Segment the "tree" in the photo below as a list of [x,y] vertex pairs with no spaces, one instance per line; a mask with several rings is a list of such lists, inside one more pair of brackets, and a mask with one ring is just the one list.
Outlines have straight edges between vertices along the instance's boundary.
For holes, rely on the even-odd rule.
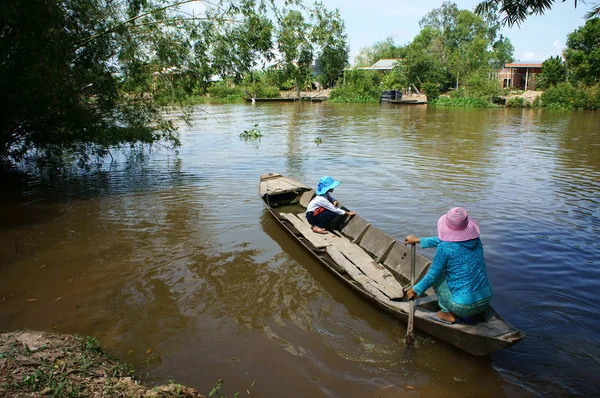
[[429,27],[424,27],[415,38],[412,43],[407,46],[406,55],[402,63],[403,68],[409,83],[414,84],[419,87],[425,82],[440,83],[445,90],[449,85],[450,79],[443,64],[444,59],[443,38],[439,30]]
[[570,74],[569,79],[574,83],[582,82],[587,85],[591,85],[600,82],[600,18],[589,19],[584,26],[579,28],[572,33],[568,35],[567,44],[567,48],[564,54]]
[[[471,73],[481,70],[487,71],[490,67],[490,44],[495,38],[497,27],[493,22],[493,17],[489,25],[480,17],[467,10],[460,10],[454,3],[446,2],[440,8],[432,10],[420,21],[420,27],[433,29],[439,32],[442,42],[441,52],[442,56],[441,61],[452,81],[456,82],[456,89],[461,81],[467,82]],[[445,87],[451,83],[428,79],[429,81],[440,83]]]
[[372,65],[381,59],[388,59],[403,58],[406,54],[406,47],[396,45],[391,37],[387,38],[374,44],[373,46],[360,49],[359,52],[356,56],[354,62],[355,66],[360,67],[364,67]]
[[[518,25],[530,16],[535,14],[542,15],[547,11],[552,8],[556,0],[486,0],[479,3],[475,8],[475,12],[480,15],[488,12],[492,9],[497,10],[500,14],[504,16],[503,22],[509,26]],[[600,5],[596,5],[586,14],[586,18],[590,19],[595,17],[600,16]],[[579,0],[574,0],[574,5],[576,8]],[[558,0],[564,2],[568,0]]]
[[[205,11],[198,15],[181,7],[193,0],[34,0],[26,1],[6,0],[0,13],[0,85],[0,162],[6,163],[37,154],[61,159],[65,151],[79,155],[82,161],[89,161],[93,155],[104,156],[112,146],[165,140],[175,146],[179,144],[178,134],[172,121],[165,119],[156,99],[167,99],[172,104],[192,93],[205,90],[213,73],[240,82],[243,75],[259,64],[275,58],[275,31],[279,42],[283,65],[300,81],[308,72],[308,66],[312,60],[312,44],[309,39],[310,26],[303,21],[302,13],[309,13],[299,0],[285,1],[286,11],[279,10],[274,0],[219,0],[212,2],[200,2]],[[338,42],[346,37],[338,31]]]
[[566,66],[561,57],[557,56],[555,57],[551,57],[544,61],[542,65],[542,72],[536,76],[536,87],[540,89],[545,89],[551,86],[556,85],[559,83],[565,82],[566,78]]
[[305,21],[304,16],[298,11],[290,10],[283,16],[278,34],[278,48],[283,57],[283,65],[285,73],[288,77],[294,80],[298,97],[300,96],[300,92],[304,87],[310,74],[309,66],[313,58],[313,48],[308,36],[309,25]]
[[500,35],[499,39],[492,45],[492,49],[493,49],[490,60],[490,64],[493,69],[499,69],[503,68],[505,64],[513,62],[514,47],[508,38]]
[[317,20],[312,31],[312,36],[313,40],[320,49],[320,53],[318,57],[319,66],[323,74],[322,79],[327,87],[333,86],[336,81],[343,73],[344,68],[348,63],[349,48],[347,42],[347,36],[345,33],[345,26],[338,10],[329,12],[320,5],[318,5],[315,14]]

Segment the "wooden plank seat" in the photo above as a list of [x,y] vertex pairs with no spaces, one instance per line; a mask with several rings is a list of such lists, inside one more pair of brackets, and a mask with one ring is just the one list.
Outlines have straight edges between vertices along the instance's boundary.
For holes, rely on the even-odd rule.
[[[382,292],[391,299],[400,299],[405,295],[401,285],[387,268],[373,260],[361,247],[342,236],[338,236],[333,234],[317,234],[313,232],[311,227],[306,218],[305,212],[295,215],[288,213],[281,213],[285,218],[291,222],[302,235],[310,241],[315,247],[322,248],[326,248],[331,257],[341,266],[345,268],[345,262],[338,256],[338,252],[359,270],[371,280],[368,287],[360,280],[354,278],[355,272],[347,270],[348,274],[367,289],[373,286]],[[329,246],[333,246],[336,250],[330,250]]]

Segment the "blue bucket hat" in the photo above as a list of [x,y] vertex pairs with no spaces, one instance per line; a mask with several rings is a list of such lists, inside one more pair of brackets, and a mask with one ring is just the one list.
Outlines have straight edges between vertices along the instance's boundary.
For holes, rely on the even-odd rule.
[[333,189],[338,186],[341,182],[333,179],[333,178],[329,176],[325,176],[320,179],[316,192],[317,195],[321,195],[325,194],[328,190]]

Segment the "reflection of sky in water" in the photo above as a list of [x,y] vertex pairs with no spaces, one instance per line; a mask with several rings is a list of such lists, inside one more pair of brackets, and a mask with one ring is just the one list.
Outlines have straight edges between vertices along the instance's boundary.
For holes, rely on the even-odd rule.
[[[0,230],[5,242],[34,243],[37,248],[29,258],[7,257],[16,264],[48,264],[58,286],[74,272],[83,282],[59,293],[40,281],[32,286],[53,299],[37,311],[31,309],[19,318],[19,305],[10,313],[16,326],[53,312],[51,304],[59,294],[96,309],[99,315],[87,319],[64,308],[60,320],[64,328],[95,331],[124,352],[134,345],[141,352],[153,345],[165,358],[153,371],[157,379],[167,374],[196,383],[214,377],[239,378],[240,368],[230,369],[215,357],[230,343],[238,353],[256,354],[246,371],[277,374],[278,368],[261,360],[260,350],[276,356],[298,386],[304,375],[315,386],[315,377],[324,384],[316,388],[334,395],[413,383],[422,394],[436,394],[450,384],[463,394],[490,389],[490,396],[523,395],[523,390],[512,390],[504,379],[553,395],[581,393],[592,395],[600,348],[598,312],[599,204],[600,173],[599,140],[587,113],[554,113],[525,110],[463,110],[367,105],[300,104],[206,105],[192,128],[183,127],[179,156],[158,146],[142,162],[129,151],[114,151],[117,164],[49,183],[41,179],[28,180],[21,190],[23,201],[39,207],[56,205],[45,220],[24,228],[16,239],[13,230]],[[434,234],[437,218],[453,205],[464,205],[481,226],[489,273],[495,290],[494,306],[509,320],[529,334],[527,339],[512,349],[492,356],[494,366],[458,352],[424,336],[418,336],[418,364],[411,370],[405,369],[402,344],[403,326],[356,297],[293,242],[265,211],[257,193],[259,175],[276,170],[314,186],[325,173],[343,181],[333,196],[394,237]],[[215,369],[195,377],[178,362],[197,368],[199,362],[181,346],[188,345]],[[257,124],[264,136],[258,140],[243,140],[238,135]],[[57,257],[71,256],[59,274]],[[4,283],[10,284],[18,273],[8,273]],[[310,358],[310,365],[286,356]],[[23,295],[14,286],[6,294]],[[15,250],[5,243],[2,250]]]

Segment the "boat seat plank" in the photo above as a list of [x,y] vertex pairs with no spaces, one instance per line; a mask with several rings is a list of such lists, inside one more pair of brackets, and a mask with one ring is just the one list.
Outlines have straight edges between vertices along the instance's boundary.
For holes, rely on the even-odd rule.
[[375,282],[378,289],[391,299],[401,299],[404,295],[402,286],[388,270],[382,265],[377,263],[359,246],[353,243],[345,237],[338,237],[335,239],[331,239],[330,243],[338,249],[347,258],[358,267],[361,271]]
[[[383,262],[384,265],[410,280],[411,266],[411,262],[410,247],[399,244],[395,244],[392,248],[390,252]],[[421,280],[425,275],[429,269],[431,261],[420,255],[416,256],[415,269],[415,283]]]
[[323,248],[331,244],[328,240],[321,235],[314,233],[308,224],[299,219],[297,216],[291,213],[280,213],[280,215],[292,223],[297,230],[312,244],[317,248]]
[[[375,286],[387,296],[391,299],[400,299],[405,295],[401,285],[389,271],[380,264],[376,263],[360,246],[352,242],[345,237],[332,234],[323,235],[328,242],[338,250],[367,276],[373,281]],[[296,215],[309,227],[305,212]]]
[[315,190],[313,189],[309,189],[311,190],[306,191],[301,195],[300,199],[299,204],[304,207],[307,207],[311,200],[315,194]]
[[379,287],[372,279],[368,277],[339,251],[335,246],[331,245],[326,248],[327,253],[331,256],[331,258],[345,270],[351,278],[357,282],[370,293],[377,297],[378,299],[386,301],[389,300],[379,289]]
[[267,194],[271,194],[291,191],[298,190],[310,190],[311,188],[294,180],[284,177],[280,177],[276,178],[267,178],[262,180],[259,189],[259,194],[261,197]]
[[360,246],[372,254],[380,261],[384,254],[394,241],[394,239],[378,228],[372,225],[371,225],[364,235],[360,241]]
[[366,221],[358,215],[354,215],[348,222],[341,230],[343,234],[351,239],[355,242],[360,241],[361,235],[365,233],[365,230],[372,225]]

